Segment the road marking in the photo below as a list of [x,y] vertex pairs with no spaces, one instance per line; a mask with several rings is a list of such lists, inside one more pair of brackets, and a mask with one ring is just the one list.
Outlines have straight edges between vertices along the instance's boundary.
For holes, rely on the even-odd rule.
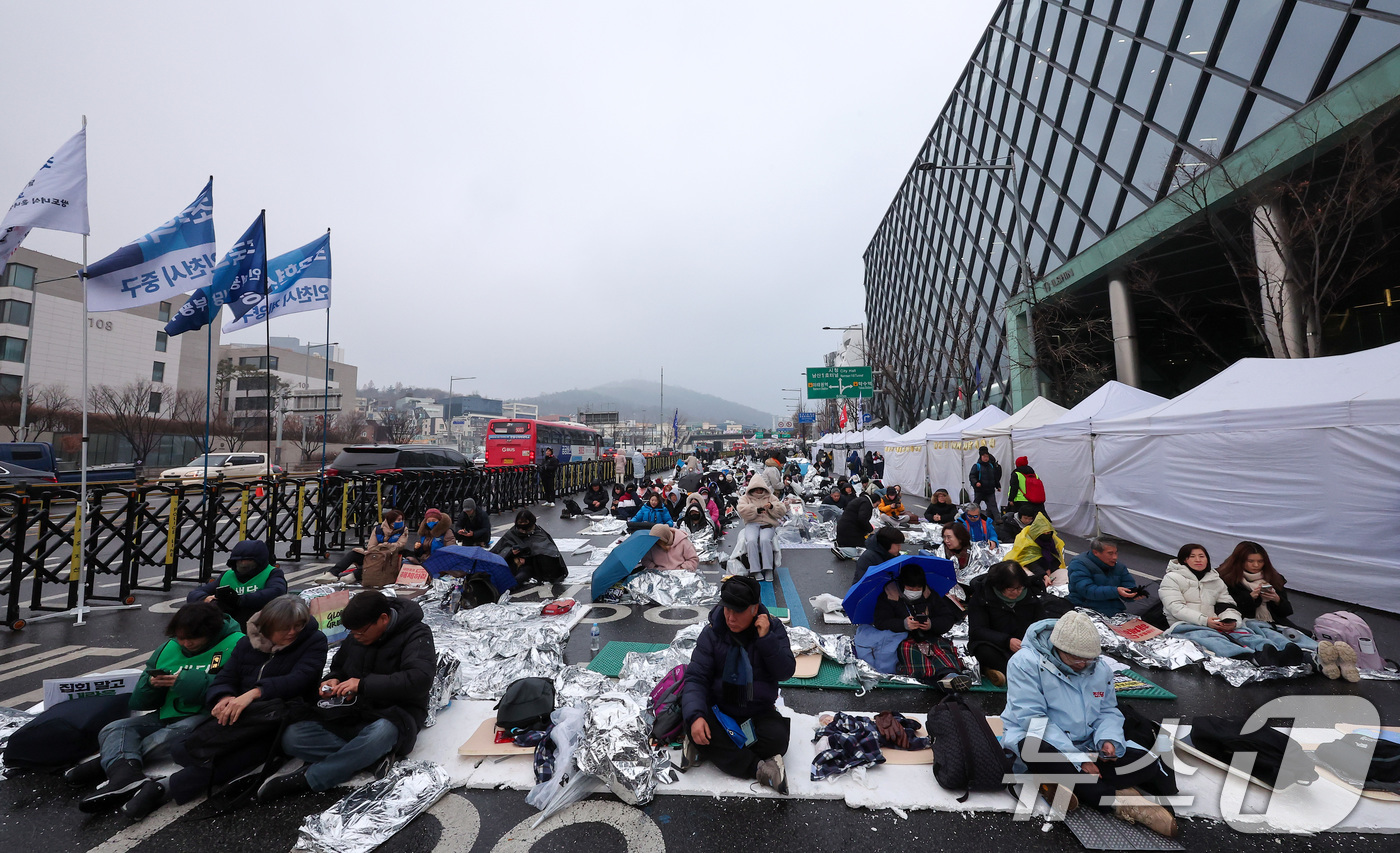
[[459,853],[472,850],[480,833],[480,815],[475,806],[464,796],[459,793],[450,792],[428,810],[427,814],[432,815],[438,822],[441,828],[441,833],[432,853]]
[[61,655],[84,647],[80,645],[69,645],[43,651],[28,657],[3,664],[0,664],[0,674],[17,667],[24,666],[42,659]]
[[528,853],[539,841],[556,830],[581,823],[602,823],[613,827],[622,835],[627,853],[664,853],[666,847],[661,831],[653,819],[640,809],[617,802],[598,800],[587,800],[572,804],[551,817],[537,828],[533,825],[540,820],[537,816],[531,815],[506,832],[492,849],[492,853]]
[[126,853],[205,801],[205,797],[201,796],[183,805],[178,805],[172,801],[166,803],[145,819],[118,832],[106,841],[90,849],[87,853]]
[[[78,649],[63,656],[49,659],[20,669],[14,670],[6,674],[6,678],[13,678],[42,670],[54,666],[87,657],[115,657],[128,654],[136,650],[131,648],[95,648],[78,646],[80,647],[65,647]],[[18,661],[14,663],[23,663],[27,661]]]
[[[138,667],[144,664],[149,658],[150,654],[145,652],[102,667],[102,671],[111,671]],[[37,702],[43,698],[43,691],[42,687],[4,700],[0,700],[0,704],[9,707],[15,707],[22,703]],[[78,676],[86,675],[91,673],[83,673]]]
[[39,646],[37,643],[24,643],[0,650],[0,657]]

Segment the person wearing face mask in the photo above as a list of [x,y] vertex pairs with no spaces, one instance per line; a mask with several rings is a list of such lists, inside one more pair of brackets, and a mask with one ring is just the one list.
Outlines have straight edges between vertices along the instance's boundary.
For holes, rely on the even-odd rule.
[[267,545],[260,540],[249,539],[237,542],[230,554],[225,573],[189,592],[187,602],[206,602],[214,604],[235,619],[241,631],[249,618],[271,600],[286,593],[288,586],[283,571],[272,563]]
[[430,508],[425,511],[423,520],[418,527],[416,541],[412,546],[408,559],[417,562],[425,560],[440,547],[453,546],[457,544],[450,522],[442,512],[435,508]]
[[711,533],[718,537],[719,532],[718,523],[709,513],[706,503],[713,507],[713,502],[708,502],[703,495],[693,494],[688,497],[685,509],[679,526],[685,529],[688,534],[692,536],[707,532]]
[[970,688],[971,682],[953,646],[943,635],[963,618],[963,613],[947,596],[934,593],[929,586],[923,568],[908,563],[901,568],[897,577],[886,584],[883,595],[877,597],[871,625],[878,631],[899,635],[899,644],[896,648],[895,674],[912,676],[951,692],[961,692]]
[[1033,521],[1016,535],[1011,549],[1005,558],[1015,561],[1023,567],[1036,585],[1042,589],[1047,586],[1067,583],[1068,579],[1064,557],[1064,542],[1057,534],[1049,517],[1042,512],[1036,514]]
[[403,536],[406,528],[400,512],[390,509],[384,511],[381,522],[375,529],[364,546],[352,549],[338,561],[333,570],[342,582],[363,583],[367,564],[370,570],[371,585],[385,585],[382,579],[393,575],[386,583],[393,583],[397,576],[402,557]]
[[712,490],[708,488],[701,488],[697,494],[690,497],[694,498],[698,496],[698,502],[702,504],[706,513],[713,523],[718,527],[720,523],[720,512],[719,508],[711,496]]
[[755,474],[744,495],[740,498],[737,510],[739,515],[746,523],[743,533],[750,572],[760,571],[762,580],[772,582],[774,569],[774,551],[773,542],[777,527],[782,524],[788,513],[788,506],[779,499],[769,487],[767,479],[761,474]]
[[720,590],[721,603],[711,610],[706,624],[698,638],[684,677],[681,702],[686,732],[682,750],[681,770],[687,770],[708,757],[725,774],[744,779],[753,779],[785,795],[788,791],[784,760],[790,737],[790,721],[775,708],[780,682],[792,677],[797,667],[783,623],[770,615],[760,599],[760,584],[751,577],[737,576],[725,580]]
[[966,506],[963,514],[956,520],[968,530],[972,543],[987,542],[995,545],[1000,543],[995,525],[983,515],[981,508],[977,504],[973,503]]
[[[1189,542],[1179,550],[1177,559],[1171,560],[1158,590],[1165,615],[1170,623],[1169,634],[1188,639],[1210,652],[1224,657],[1257,659],[1257,655],[1266,649],[1278,650],[1304,663],[1302,649],[1263,622],[1247,626],[1225,582],[1211,566],[1210,557],[1204,546]],[[1276,661],[1273,655],[1266,654],[1267,662],[1287,665],[1287,661]]]
[[[1075,776],[1071,792],[1077,801],[1143,826],[1159,834],[1172,838],[1179,832],[1173,814],[1140,795],[1166,796],[1178,793],[1173,778],[1144,748],[1125,739],[1123,714],[1117,707],[1112,668],[1102,656],[1099,635],[1090,617],[1073,610],[1056,620],[1042,620],[1030,625],[1020,649],[1012,655],[1008,666],[1006,707],[1001,716],[1003,731],[1001,743],[1016,759],[1016,771],[1062,779]],[[1053,785],[1047,783],[1040,788],[1053,803]],[[1120,805],[1114,805],[1119,794],[1132,798]]]
[[1026,630],[1041,617],[1041,592],[1026,584],[1026,576],[1020,565],[1010,561],[1002,561],[990,567],[986,574],[971,581],[966,603],[969,628],[968,652],[978,660],[984,676],[995,686],[1005,686],[1007,668],[1011,656],[1020,650]]
[[528,508],[518,511],[514,524],[504,533],[491,551],[506,558],[509,568],[518,581],[523,584],[532,579],[547,583],[562,581],[567,575],[567,567],[551,535],[538,525],[535,515]]

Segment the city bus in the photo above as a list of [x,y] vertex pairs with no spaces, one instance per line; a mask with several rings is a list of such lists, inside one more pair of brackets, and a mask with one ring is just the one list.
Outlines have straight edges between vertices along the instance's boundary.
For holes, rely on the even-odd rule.
[[553,448],[555,456],[561,463],[599,458],[601,449],[601,434],[596,430],[579,424],[518,419],[492,419],[487,425],[485,458],[487,467],[534,464],[542,457],[546,448]]

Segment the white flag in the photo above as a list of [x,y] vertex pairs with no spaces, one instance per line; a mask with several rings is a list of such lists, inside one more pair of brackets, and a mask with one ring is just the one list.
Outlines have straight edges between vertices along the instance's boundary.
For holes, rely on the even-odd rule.
[[157,302],[207,285],[217,264],[213,216],[212,177],[199,196],[178,215],[155,230],[122,247],[107,257],[88,265],[81,273],[87,280],[88,311],[96,312],[118,310]]
[[0,225],[0,269],[4,266],[30,230],[35,227],[82,234],[89,234],[86,157],[86,131],[84,127],[60,148],[44,165],[20,193]]

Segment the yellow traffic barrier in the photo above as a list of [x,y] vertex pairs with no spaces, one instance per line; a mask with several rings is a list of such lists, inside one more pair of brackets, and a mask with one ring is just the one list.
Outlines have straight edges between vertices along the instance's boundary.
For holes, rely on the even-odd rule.
[[247,538],[247,521],[249,505],[249,490],[245,487],[241,492],[241,499],[239,529],[239,539],[241,541]]
[[167,544],[165,559],[165,564],[169,566],[175,564],[176,541],[177,541],[179,497],[178,493],[170,495],[170,501]]

